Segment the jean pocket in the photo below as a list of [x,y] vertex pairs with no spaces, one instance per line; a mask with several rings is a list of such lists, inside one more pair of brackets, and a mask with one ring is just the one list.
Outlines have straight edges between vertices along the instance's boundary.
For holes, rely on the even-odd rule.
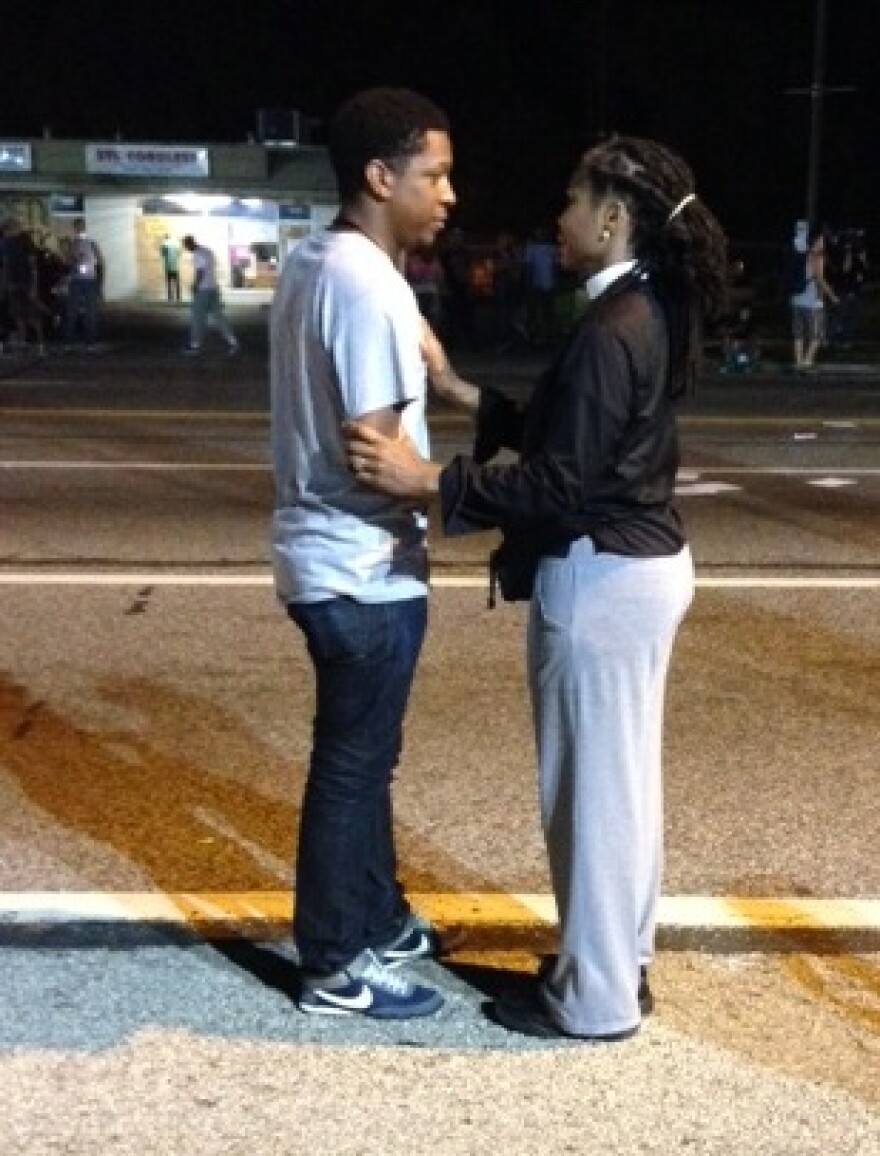
[[288,613],[304,634],[310,655],[315,662],[354,663],[366,660],[381,661],[391,653],[392,641],[387,620],[387,606],[383,604],[360,603],[348,597],[339,597],[316,603],[297,603],[288,605]]

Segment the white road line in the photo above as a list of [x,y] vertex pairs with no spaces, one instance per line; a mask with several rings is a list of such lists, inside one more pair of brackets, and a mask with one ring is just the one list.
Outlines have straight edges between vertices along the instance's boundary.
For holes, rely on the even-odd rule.
[[[275,922],[289,919],[293,909],[290,890],[247,892],[82,892],[0,892],[0,924],[35,924],[106,922],[114,923],[155,922],[218,924],[253,921]],[[661,897],[658,922],[661,927],[697,929],[745,929],[785,931],[880,930],[880,899],[680,895]],[[414,907],[437,923],[470,926],[539,926],[556,923],[555,905],[551,894],[497,893],[420,893],[408,895]]]
[[208,462],[95,461],[43,461],[23,460],[0,462],[0,468],[9,471],[19,470],[50,471],[60,470],[101,472],[110,470],[123,471],[200,472],[234,472],[238,471],[267,473],[270,467],[264,462],[250,463]]
[[[89,408],[61,409],[42,407],[7,407],[0,407],[0,417],[13,419],[88,420],[167,422],[176,423],[183,421],[212,423],[216,422],[269,423],[269,411],[233,411],[147,410]],[[9,384],[11,379],[5,379],[4,384]],[[63,381],[52,384],[70,384]]]
[[678,481],[675,486],[675,496],[686,496],[690,497],[701,496],[716,496],[723,493],[742,492],[742,487],[732,483],[720,481]]
[[273,582],[272,575],[266,572],[252,573],[175,573],[164,571],[149,571],[98,573],[8,571],[0,573],[0,585],[75,586],[118,587],[122,586],[221,587],[270,587]]
[[706,475],[721,476],[733,475],[802,476],[824,475],[830,472],[852,476],[880,476],[880,467],[851,467],[826,464],[822,466],[808,467],[784,466],[774,467],[770,466],[762,467],[734,466],[721,465],[713,466],[708,465],[701,468],[701,478]]
[[[703,576],[698,573],[696,577],[696,587],[705,589],[880,589],[880,574],[847,578],[832,578],[816,576],[764,576],[760,577],[744,576]],[[488,580],[485,574],[465,574],[461,575],[441,574],[431,577],[431,587],[457,589],[480,588],[487,586]]]
[[[219,410],[112,409],[97,407],[64,408],[40,406],[8,406],[0,406],[0,417],[12,419],[138,421],[163,422],[237,422],[270,424],[269,410]],[[754,416],[729,414],[681,414],[677,420],[680,425],[686,427],[712,426],[798,428],[812,423],[833,428],[873,428],[880,425],[880,417],[861,414],[855,419],[846,415],[826,418],[795,414]],[[448,426],[469,427],[473,422],[468,415],[457,413],[429,413],[428,424],[439,428]],[[34,385],[34,379],[6,379],[2,382],[6,385]],[[42,385],[65,385],[71,383],[66,378],[52,382],[43,381]]]
[[[95,573],[26,571],[0,571],[0,586],[135,587],[139,586],[170,587],[264,588],[273,586],[271,573],[199,573],[156,571],[144,571]],[[812,576],[697,576],[696,586],[706,589],[880,589],[880,573],[843,578]],[[489,581],[481,562],[476,573],[439,573],[431,577],[431,587],[441,589],[484,589]]]
[[[269,462],[196,462],[124,460],[56,460],[10,459],[0,461],[0,469],[11,471],[124,471],[211,472],[224,471],[271,472]],[[880,476],[880,467],[860,467],[840,466],[827,463],[821,466],[749,466],[707,465],[696,468],[683,466],[676,477],[682,482],[707,481],[707,475],[719,478],[730,476],[821,476],[829,473],[857,477]]]

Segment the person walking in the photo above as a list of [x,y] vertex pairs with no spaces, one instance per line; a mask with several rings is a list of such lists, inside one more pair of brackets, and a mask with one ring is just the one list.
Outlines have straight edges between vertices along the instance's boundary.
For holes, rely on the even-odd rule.
[[405,89],[378,88],[356,94],[339,109],[329,129],[329,152],[337,179],[341,209],[330,228],[302,241],[285,261],[270,316],[271,444],[276,492],[272,547],[277,595],[305,639],[316,682],[316,710],[296,860],[294,936],[302,967],[298,1005],[304,1013],[396,1018],[430,1015],[442,1005],[441,995],[398,971],[405,963],[435,954],[440,946],[435,930],[411,911],[397,879],[392,822],[391,780],[401,752],[404,716],[427,622],[426,519],[409,504],[375,493],[355,479],[347,466],[342,421],[356,417],[394,438],[405,435],[427,454],[426,373],[420,350],[422,322],[414,292],[402,274],[406,252],[434,243],[455,200],[450,181],[452,157],[447,116],[428,99]]
[[[723,315],[726,284],[726,245],[720,226],[695,192],[693,175],[682,159],[655,141],[617,136],[586,153],[572,176],[558,225],[562,268],[585,276],[590,303],[522,412],[500,391],[475,386],[456,375],[437,339],[424,339],[432,386],[446,399],[477,416],[474,456],[458,456],[444,467],[425,459],[407,439],[392,440],[361,422],[346,425],[350,463],[359,482],[413,503],[439,496],[442,526],[449,536],[500,527],[504,538],[491,567],[506,599],[529,600],[527,663],[536,739],[541,814],[559,920],[559,952],[545,960],[528,992],[494,1000],[490,1014],[508,1029],[534,1036],[614,1041],[633,1034],[654,1004],[647,971],[652,958],[662,859],[661,736],[666,680],[674,639],[693,594],[693,564],[682,523],[673,502],[678,455],[675,404],[694,382],[703,321]],[[520,452],[517,464],[490,464],[503,446]]]
[[210,248],[197,242],[192,234],[183,237],[183,248],[191,255],[193,274],[190,336],[184,352],[193,355],[201,354],[207,326],[212,324],[226,343],[229,355],[234,357],[239,351],[239,343],[226,317],[217,277],[215,254]]

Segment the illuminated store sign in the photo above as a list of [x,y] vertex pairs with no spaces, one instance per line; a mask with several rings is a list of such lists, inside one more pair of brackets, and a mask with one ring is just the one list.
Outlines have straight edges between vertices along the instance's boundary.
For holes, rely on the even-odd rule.
[[0,171],[4,172],[31,171],[32,165],[31,147],[29,144],[0,142]]
[[311,217],[311,206],[305,203],[286,203],[279,206],[279,218],[283,221],[308,221]]
[[113,142],[105,144],[86,145],[86,169],[90,174],[144,176],[179,178],[184,177],[191,178],[206,177],[210,175],[209,149],[175,145],[127,144]]
[[50,194],[48,205],[50,214],[54,216],[84,216],[84,196],[77,194]]

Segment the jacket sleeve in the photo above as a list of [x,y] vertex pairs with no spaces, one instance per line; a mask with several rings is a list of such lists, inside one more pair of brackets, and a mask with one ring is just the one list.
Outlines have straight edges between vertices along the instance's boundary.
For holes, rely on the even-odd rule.
[[636,371],[628,343],[614,331],[588,322],[568,350],[550,384],[542,431],[533,450],[520,463],[508,465],[481,465],[475,460],[459,455],[442,471],[440,483],[442,517],[445,534],[454,535],[494,527],[547,534],[566,534],[584,518],[599,482],[614,474],[617,451],[632,414]]
[[482,388],[480,392],[476,422],[476,427],[473,457],[477,464],[488,462],[502,449],[506,448],[517,452],[521,449],[523,432],[523,411],[517,407],[515,402],[497,390],[490,388]]

